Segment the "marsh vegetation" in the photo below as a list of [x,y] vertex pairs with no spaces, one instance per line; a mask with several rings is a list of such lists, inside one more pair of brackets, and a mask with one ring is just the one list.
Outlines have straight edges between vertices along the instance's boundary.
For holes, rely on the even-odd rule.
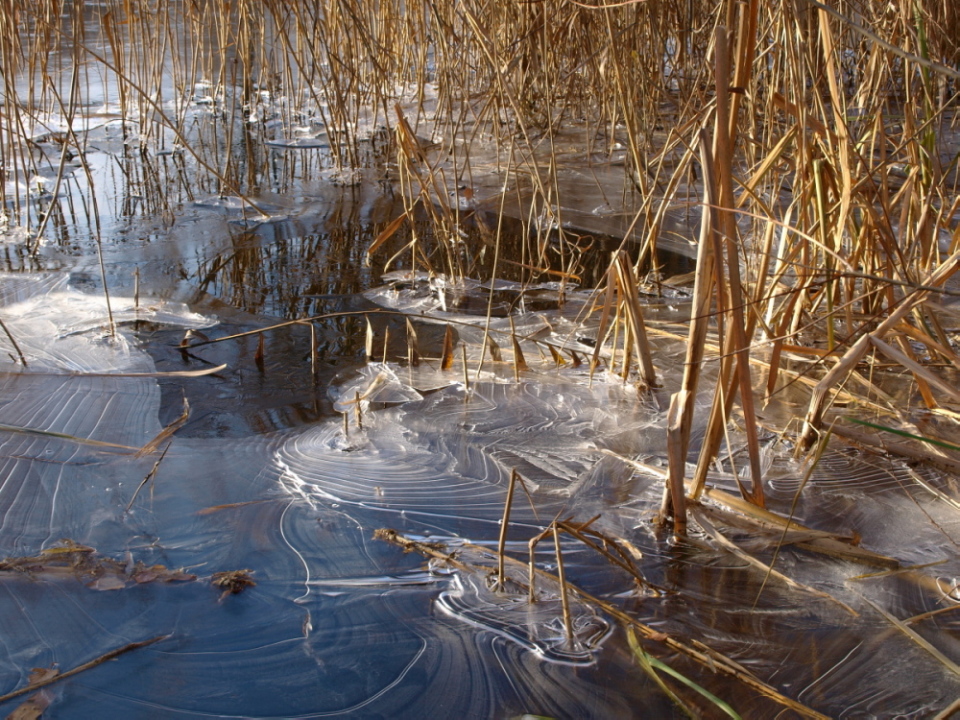
[[5,264],[0,294],[0,613],[0,702],[67,717],[234,716],[775,716],[950,716],[960,697],[957,623],[960,533],[958,346],[960,12],[951,0],[519,2],[487,1],[7,0],[0,9],[0,236]]

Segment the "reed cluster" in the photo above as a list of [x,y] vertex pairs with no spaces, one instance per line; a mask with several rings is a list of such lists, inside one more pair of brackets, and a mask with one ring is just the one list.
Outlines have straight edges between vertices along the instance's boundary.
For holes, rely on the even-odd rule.
[[[370,244],[367,257],[401,234],[406,239],[392,260],[453,278],[504,270],[499,260],[510,253],[524,280],[577,277],[585,252],[564,214],[579,201],[562,180],[569,162],[622,168],[617,201],[631,216],[620,246],[601,272],[593,317],[600,322],[593,366],[604,364],[656,395],[659,374],[638,288],[645,276],[659,288],[658,248],[669,212],[696,209],[701,221],[682,380],[669,397],[668,453],[662,517],[684,533],[687,502],[701,497],[733,423],[743,428],[745,456],[725,459],[752,514],[765,505],[757,404],[786,393],[807,407],[802,426],[784,428],[801,452],[823,444],[837,398],[857,421],[907,437],[894,443],[841,422],[830,426],[835,434],[955,471],[960,466],[956,378],[960,368],[952,276],[960,269],[957,100],[960,95],[960,11],[955,0],[622,0],[106,0],[100,3],[6,0],[0,8],[0,210],[5,228],[20,227],[26,254],[68,225],[69,216],[87,215],[98,247],[102,245],[94,174],[88,162],[93,135],[112,144],[128,193],[117,213],[171,217],[199,193],[233,197],[253,215],[269,212],[263,197],[313,182],[386,182],[401,198],[402,210]],[[936,435],[884,384],[884,376],[908,377],[918,407],[942,420]],[[584,526],[556,520],[548,530],[557,547],[560,584],[564,588],[559,532],[589,543],[607,541]],[[695,402],[706,395],[713,403],[699,449],[690,450]],[[521,232],[507,238],[503,219],[508,205],[519,218]],[[715,362],[715,387],[704,387],[702,367]],[[478,186],[497,188],[479,204],[473,197]],[[445,342],[443,366],[453,366],[452,340]],[[516,374],[525,364],[514,334]],[[497,578],[504,585],[503,535]]]

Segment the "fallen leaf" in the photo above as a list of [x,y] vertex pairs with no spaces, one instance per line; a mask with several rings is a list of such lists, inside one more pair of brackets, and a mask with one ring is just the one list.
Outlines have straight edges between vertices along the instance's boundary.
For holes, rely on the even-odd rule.
[[39,720],[52,701],[51,697],[47,692],[41,691],[29,697],[19,706],[12,712],[6,716],[6,720]]
[[56,677],[60,672],[58,667],[49,667],[47,668],[33,668],[28,677],[28,683],[33,684],[48,680],[53,677]]
[[214,573],[211,578],[211,583],[216,587],[224,589],[220,599],[229,594],[236,594],[241,592],[248,587],[253,587],[257,583],[251,578],[252,571],[248,569],[243,570],[227,571]]

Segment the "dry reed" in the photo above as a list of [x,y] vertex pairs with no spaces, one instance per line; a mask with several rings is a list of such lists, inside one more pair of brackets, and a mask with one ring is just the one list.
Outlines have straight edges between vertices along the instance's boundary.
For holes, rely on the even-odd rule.
[[[139,211],[169,217],[197,194],[234,195],[254,214],[262,212],[260,196],[320,178],[351,185],[368,170],[388,179],[402,200],[402,211],[377,234],[365,259],[405,232],[406,243],[390,260],[458,279],[476,272],[492,233],[468,201],[477,177],[501,174],[494,264],[512,261],[526,282],[557,274],[568,283],[581,252],[564,217],[574,200],[563,196],[561,144],[576,136],[583,155],[623,164],[621,199],[634,218],[608,271],[593,366],[603,363],[649,390],[657,383],[638,287],[642,272],[656,266],[656,249],[666,212],[691,202],[703,211],[683,378],[669,411],[670,463],[663,510],[683,533],[685,492],[698,499],[734,421],[743,423],[750,482],[730,467],[742,495],[759,513],[765,501],[755,401],[773,399],[799,376],[816,378],[798,445],[812,448],[829,416],[831,398],[860,386],[862,412],[880,413],[869,359],[878,353],[912,377],[925,408],[950,411],[960,400],[938,365],[960,366],[957,344],[940,303],[960,265],[960,199],[958,195],[957,95],[960,90],[960,10],[945,0],[887,3],[856,0],[782,2],[679,0],[618,2],[433,0],[316,1],[112,0],[99,4],[7,0],[0,11],[3,106],[0,122],[3,218],[27,230],[25,250],[35,253],[44,240],[64,241],[70,208],[66,164],[75,157],[93,185],[86,157],[91,119],[100,112],[119,123],[123,159],[137,162],[127,179],[150,190]],[[704,364],[718,361],[712,408],[691,483],[685,484],[693,415]],[[508,199],[519,208],[521,230],[508,261],[501,226]],[[95,243],[102,242],[95,194],[80,195]],[[904,454],[955,468],[955,460],[901,442]],[[912,429],[910,411],[887,404],[883,423]],[[440,365],[453,365],[453,328],[448,325]],[[527,366],[516,335],[511,332],[517,381]],[[407,327],[411,363],[419,354],[412,326]],[[483,351],[500,349],[489,336]]]

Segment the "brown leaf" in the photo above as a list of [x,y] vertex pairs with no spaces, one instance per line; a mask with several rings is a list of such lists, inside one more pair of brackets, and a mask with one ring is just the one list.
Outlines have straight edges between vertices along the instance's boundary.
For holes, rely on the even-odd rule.
[[193,343],[192,341],[197,340],[201,342],[211,342],[208,336],[198,330],[188,329],[180,343],[180,348],[185,348],[190,347]]
[[253,571],[247,569],[242,570],[228,571],[214,573],[211,578],[211,582],[215,587],[222,588],[224,592],[221,596],[221,599],[228,594],[236,594],[241,592],[248,587],[254,587],[256,583],[251,576]]
[[94,553],[94,548],[81,545],[69,539],[64,539],[60,541],[63,545],[44,549],[41,554],[45,557],[49,557],[67,555],[78,553]]
[[6,717],[6,720],[39,720],[42,716],[44,712],[51,703],[52,699],[48,692],[42,691],[31,696]]
[[566,362],[563,358],[555,346],[547,344],[554,362],[558,367],[562,365],[566,364]]
[[46,668],[33,668],[28,677],[28,683],[33,684],[44,681],[57,676],[60,672],[59,668],[53,666]]
[[162,578],[166,582],[191,582],[196,580],[196,575],[180,570],[175,571],[170,571]]

